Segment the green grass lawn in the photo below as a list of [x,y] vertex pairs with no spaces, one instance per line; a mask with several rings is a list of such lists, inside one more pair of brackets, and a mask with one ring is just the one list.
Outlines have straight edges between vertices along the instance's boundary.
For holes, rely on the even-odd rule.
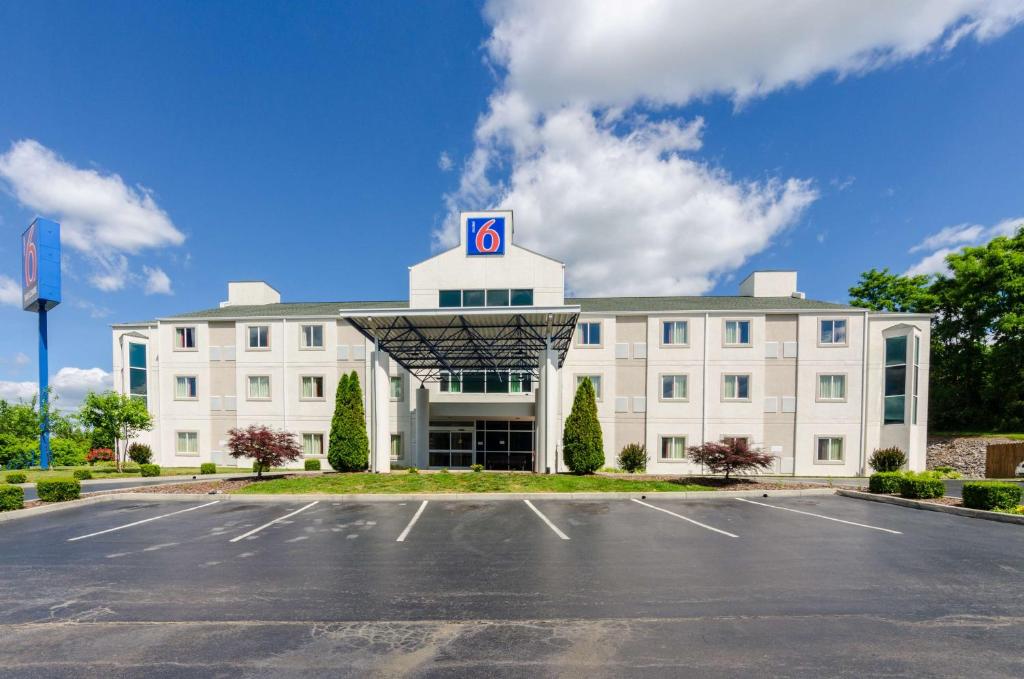
[[[79,467],[66,467],[44,471],[39,469],[19,470],[0,470],[0,484],[4,481],[6,474],[15,471],[20,471],[26,474],[28,483],[33,483],[41,479],[71,477],[75,469],[87,469],[92,471],[94,480],[117,478],[140,478],[139,471],[121,473],[110,471],[101,471],[96,468],[86,465]],[[192,475],[200,475],[200,467],[161,467],[161,476]],[[245,474],[251,472],[248,468],[240,469],[236,467],[218,467],[217,473],[234,473]]]
[[399,473],[387,474],[351,473],[269,480],[249,485],[235,492],[246,494],[363,493],[419,493],[530,492],[590,492],[625,491],[642,492],[677,491],[704,491],[713,489],[707,486],[668,480],[641,480],[610,478],[602,476],[540,475],[487,472],[483,473],[425,473],[417,474]]

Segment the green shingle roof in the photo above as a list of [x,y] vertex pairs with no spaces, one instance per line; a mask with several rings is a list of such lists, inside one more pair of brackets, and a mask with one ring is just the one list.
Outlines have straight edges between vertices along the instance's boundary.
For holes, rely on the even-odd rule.
[[[706,296],[653,296],[649,297],[611,297],[565,298],[566,305],[580,306],[582,312],[605,313],[696,311],[762,311],[785,310],[852,310],[856,308],[848,305],[788,297]],[[405,300],[390,301],[318,302],[282,303],[262,305],[244,305],[221,307],[178,314],[170,318],[206,319],[210,320],[245,317],[302,317],[335,316],[343,309],[366,309],[407,308],[409,303]]]

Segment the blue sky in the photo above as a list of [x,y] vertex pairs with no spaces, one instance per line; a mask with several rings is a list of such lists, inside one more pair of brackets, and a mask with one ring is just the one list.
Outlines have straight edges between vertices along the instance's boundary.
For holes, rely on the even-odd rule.
[[585,294],[734,293],[739,278],[754,268],[795,268],[809,297],[841,301],[860,272],[872,267],[938,271],[943,251],[1006,232],[1006,222],[1024,215],[1024,136],[1019,120],[1024,107],[1024,8],[1016,3],[910,1],[898,9],[843,9],[844,16],[792,2],[785,21],[739,12],[718,14],[699,3],[669,3],[656,18],[623,16],[602,3],[507,1],[485,5],[461,2],[289,3],[3,3],[0,9],[0,286],[0,398],[26,395],[35,376],[35,316],[20,310],[2,281],[19,276],[18,236],[37,213],[71,225],[75,242],[65,242],[64,303],[51,314],[51,371],[62,374],[67,399],[103,382],[111,362],[109,324],[216,306],[231,279],[266,279],[289,301],[404,298],[407,267],[449,242],[454,210],[503,205],[515,209],[521,241],[567,261],[573,290]]

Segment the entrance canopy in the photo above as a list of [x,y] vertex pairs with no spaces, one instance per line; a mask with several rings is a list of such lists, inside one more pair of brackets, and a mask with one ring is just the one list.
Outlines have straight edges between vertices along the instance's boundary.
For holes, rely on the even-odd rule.
[[557,352],[559,368],[563,363],[572,339],[580,309],[574,305],[553,307],[420,309],[344,309],[339,313],[382,351],[420,380],[425,381],[437,378],[440,372],[496,370],[536,373],[539,353],[549,347]]

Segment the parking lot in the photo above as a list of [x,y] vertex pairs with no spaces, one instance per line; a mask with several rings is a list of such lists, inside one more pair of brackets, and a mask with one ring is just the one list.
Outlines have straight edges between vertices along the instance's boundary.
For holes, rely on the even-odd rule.
[[642,500],[443,500],[354,503],[304,501],[261,503],[199,495],[194,501],[112,501],[0,524],[0,674],[35,676],[521,676],[717,676],[1024,675],[1018,635],[1024,620],[1024,530],[1016,526],[831,496],[683,501],[651,495]]

